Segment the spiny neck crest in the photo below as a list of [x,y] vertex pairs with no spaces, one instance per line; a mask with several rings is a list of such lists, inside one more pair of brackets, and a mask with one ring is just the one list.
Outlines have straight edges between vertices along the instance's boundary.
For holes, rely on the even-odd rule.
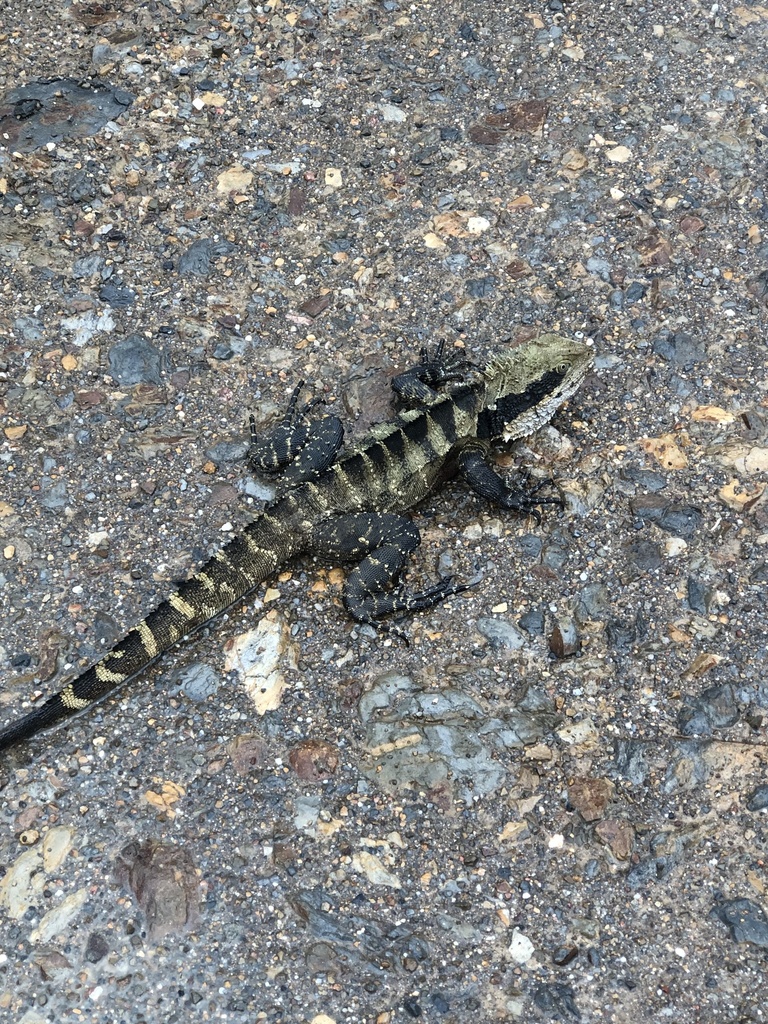
[[593,360],[592,352],[585,344],[553,334],[543,334],[493,358],[484,371],[487,397],[491,402],[506,395],[523,393],[537,383],[548,377],[552,380],[559,378],[561,387],[564,392],[560,400],[564,401],[574,392],[585,376]]

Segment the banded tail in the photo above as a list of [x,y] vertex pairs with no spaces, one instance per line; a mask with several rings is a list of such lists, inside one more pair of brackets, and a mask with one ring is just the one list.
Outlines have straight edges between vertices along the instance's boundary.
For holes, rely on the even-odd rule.
[[79,712],[109,694],[150,665],[182,638],[222,612],[260,585],[281,564],[301,551],[300,535],[286,522],[297,503],[291,495],[264,513],[209,560],[203,568],[180,585],[172,596],[160,604],[100,660],[27,715],[0,732],[0,751],[5,750],[66,718]]

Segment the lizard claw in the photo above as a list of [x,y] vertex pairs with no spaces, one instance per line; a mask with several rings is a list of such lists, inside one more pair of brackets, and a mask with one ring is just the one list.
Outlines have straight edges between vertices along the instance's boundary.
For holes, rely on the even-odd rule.
[[549,505],[556,506],[562,511],[565,506],[564,496],[560,492],[557,497],[537,497],[539,491],[548,486],[558,487],[552,478],[546,478],[536,483],[531,489],[522,489],[514,491],[510,491],[502,497],[499,503],[504,508],[526,515],[532,516],[538,526],[541,522],[541,514],[538,510],[537,506]]

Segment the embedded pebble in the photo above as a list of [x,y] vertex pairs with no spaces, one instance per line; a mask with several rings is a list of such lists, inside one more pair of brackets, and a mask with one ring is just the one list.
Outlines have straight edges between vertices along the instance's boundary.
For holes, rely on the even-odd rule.
[[519,650],[525,645],[526,639],[524,635],[515,625],[508,621],[500,618],[483,617],[477,620],[477,629],[495,645],[510,650]]
[[129,385],[145,382],[159,384],[161,379],[162,355],[156,346],[138,334],[133,334],[112,345],[108,354],[110,372],[120,384]]

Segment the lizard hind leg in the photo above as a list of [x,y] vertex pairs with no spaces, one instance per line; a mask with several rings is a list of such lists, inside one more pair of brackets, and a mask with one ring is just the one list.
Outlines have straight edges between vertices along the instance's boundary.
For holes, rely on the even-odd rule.
[[340,420],[334,416],[326,416],[316,421],[310,420],[308,414],[316,405],[324,403],[322,397],[315,397],[299,408],[298,399],[305,382],[301,380],[293,392],[283,419],[269,432],[259,439],[253,414],[249,417],[250,437],[249,461],[254,470],[269,473],[281,473],[282,480],[290,485],[314,478],[333,463],[342,444],[344,431]]
[[349,560],[360,559],[358,565],[348,574],[343,591],[344,606],[355,621],[377,625],[382,617],[394,614],[406,614],[431,607],[448,597],[467,589],[467,585],[455,584],[449,578],[421,591],[410,593],[396,584],[410,554],[420,543],[419,530],[409,518],[395,514],[352,513],[337,515],[315,529],[314,550],[326,556]]

